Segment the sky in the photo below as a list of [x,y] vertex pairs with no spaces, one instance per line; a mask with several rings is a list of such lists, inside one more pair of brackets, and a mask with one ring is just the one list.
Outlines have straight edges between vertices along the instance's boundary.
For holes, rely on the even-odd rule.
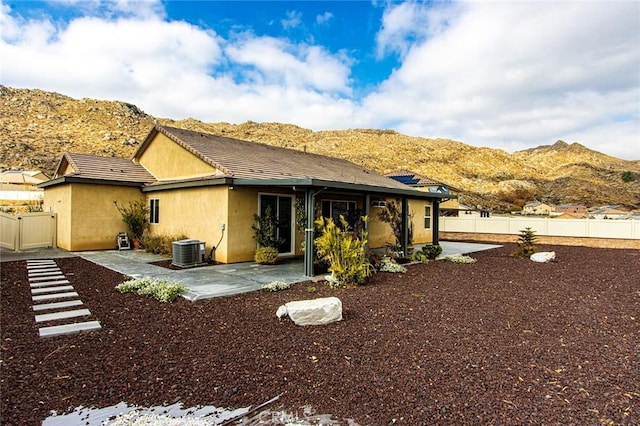
[[565,140],[623,159],[640,160],[640,1],[450,1],[408,2],[386,1],[227,1],[89,0],[20,1],[0,0],[0,82],[5,86],[53,91],[72,97],[125,101],[156,117],[178,119],[190,117],[207,122],[285,122],[318,131],[357,128],[392,129],[411,136],[451,139],[512,152]]

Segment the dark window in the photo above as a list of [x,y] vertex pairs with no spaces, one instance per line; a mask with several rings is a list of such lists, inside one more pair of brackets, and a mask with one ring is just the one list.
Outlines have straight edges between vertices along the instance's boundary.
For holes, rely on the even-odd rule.
[[425,206],[424,213],[424,229],[430,229],[431,227],[431,207],[429,206]]
[[150,199],[150,205],[149,209],[150,213],[150,217],[149,222],[152,224],[158,224],[159,222],[159,199]]
[[322,200],[322,215],[326,218],[332,218],[337,225],[340,226],[340,216],[343,216],[352,228],[358,219],[358,214],[355,201],[326,200]]

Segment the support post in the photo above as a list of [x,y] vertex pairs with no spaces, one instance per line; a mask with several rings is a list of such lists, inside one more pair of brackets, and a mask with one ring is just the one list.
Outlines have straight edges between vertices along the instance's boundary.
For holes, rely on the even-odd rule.
[[408,209],[408,200],[406,196],[402,196],[401,208],[402,226],[401,225],[402,233],[402,237],[400,242],[401,246],[401,250],[404,256],[408,255],[409,236],[408,217],[409,212]]
[[432,245],[439,245],[439,222],[440,218],[439,209],[439,202],[438,198],[433,200],[432,217],[432,224],[433,222],[432,231]]
[[306,277],[314,277],[314,270],[313,266],[314,258],[314,238],[315,202],[314,188],[308,188],[305,193],[305,202],[306,220],[307,224],[305,231],[304,265],[304,273]]
[[[365,193],[364,198],[364,215],[368,217],[370,220],[370,214],[371,198],[369,193]],[[368,221],[364,223],[364,230],[367,234],[368,236],[369,228],[369,223]],[[365,249],[366,252],[368,252],[370,247],[369,244],[369,238],[367,237]]]

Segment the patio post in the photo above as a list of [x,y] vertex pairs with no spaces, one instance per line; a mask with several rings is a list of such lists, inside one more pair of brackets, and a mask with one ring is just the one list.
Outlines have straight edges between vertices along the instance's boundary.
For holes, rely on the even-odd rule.
[[305,207],[307,223],[305,231],[304,262],[304,273],[306,277],[314,277],[313,259],[314,255],[314,232],[315,210],[315,196],[313,188],[310,188],[305,191]]
[[408,255],[407,249],[409,244],[409,238],[408,215],[409,214],[408,207],[408,200],[406,196],[402,196],[401,213],[402,222],[401,220],[402,237],[400,242],[401,246],[401,250],[404,256]]
[[438,245],[439,243],[439,206],[439,200],[434,198],[433,202],[432,223],[433,221],[432,234],[432,245]]

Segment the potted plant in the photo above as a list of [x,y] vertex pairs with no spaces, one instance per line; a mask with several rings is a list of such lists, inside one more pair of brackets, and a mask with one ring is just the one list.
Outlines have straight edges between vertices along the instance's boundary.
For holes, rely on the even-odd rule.
[[141,246],[140,242],[143,234],[147,228],[149,223],[148,218],[149,214],[149,210],[145,202],[141,201],[131,201],[125,206],[120,206],[117,201],[113,202],[120,213],[124,222],[128,232],[131,236],[135,248],[137,249]]

